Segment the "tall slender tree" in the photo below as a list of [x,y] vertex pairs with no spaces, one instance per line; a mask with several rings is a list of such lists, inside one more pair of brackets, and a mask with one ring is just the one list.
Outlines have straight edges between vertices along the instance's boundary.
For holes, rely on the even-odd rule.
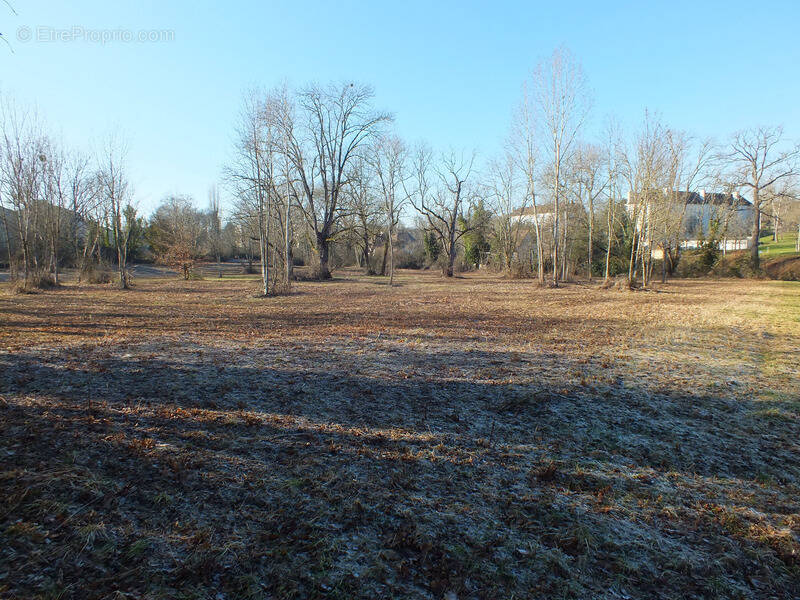
[[562,180],[564,168],[568,161],[588,116],[591,104],[587,80],[580,64],[565,47],[555,50],[549,59],[538,64],[534,71],[532,81],[533,96],[538,116],[537,122],[547,140],[545,147],[548,157],[554,208],[552,221],[553,241],[552,262],[553,260],[552,284],[557,287],[559,279],[559,250],[561,202],[563,195]]
[[369,156],[378,184],[381,201],[381,207],[387,224],[386,228],[388,240],[389,268],[389,286],[394,284],[394,240],[402,211],[407,197],[404,193],[404,184],[406,176],[406,160],[407,152],[403,141],[395,135],[385,135],[377,138],[372,146]]
[[102,198],[110,224],[114,247],[117,255],[118,277],[118,282],[120,289],[127,289],[129,285],[129,276],[127,270],[129,238],[133,225],[126,218],[126,209],[130,206],[131,198],[131,189],[127,176],[125,163],[127,155],[127,145],[115,134],[109,137],[106,142],[98,161],[100,168],[98,172],[98,188]]

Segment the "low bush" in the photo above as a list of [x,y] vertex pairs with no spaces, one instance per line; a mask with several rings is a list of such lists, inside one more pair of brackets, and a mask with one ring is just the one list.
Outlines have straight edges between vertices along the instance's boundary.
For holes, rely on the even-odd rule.
[[13,292],[19,294],[35,293],[40,290],[52,289],[58,287],[52,275],[48,273],[33,273],[28,276],[27,280],[23,278],[16,278],[12,287]]
[[510,269],[507,273],[508,278],[513,279],[530,279],[536,277],[536,271],[532,268],[530,264],[522,262],[513,262]]
[[601,289],[613,289],[621,291],[638,289],[640,286],[639,282],[634,282],[631,284],[628,280],[627,276],[619,276],[615,277],[612,277],[602,282],[600,286]]
[[675,272],[675,276],[683,278],[695,278],[704,277],[709,274],[709,268],[705,262],[705,258],[701,252],[696,250],[689,250],[681,253]]
[[[750,256],[748,251],[734,251],[718,257],[712,265],[708,266],[708,253],[703,250],[695,250],[691,251],[683,251],[675,273],[676,277],[691,278],[708,277],[731,278],[755,278],[764,277],[766,270],[754,271],[750,264]],[[766,272],[770,277],[777,278],[772,273]]]
[[92,266],[82,271],[78,280],[91,284],[107,284],[111,282],[113,278],[113,274],[111,270],[102,266]]
[[395,259],[395,267],[399,269],[423,269],[425,266],[425,257],[424,253],[418,252],[409,252],[401,251],[396,254]]

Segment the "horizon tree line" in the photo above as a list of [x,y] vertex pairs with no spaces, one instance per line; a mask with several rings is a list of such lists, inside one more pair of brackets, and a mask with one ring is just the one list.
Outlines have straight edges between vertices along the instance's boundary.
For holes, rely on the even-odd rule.
[[775,230],[791,222],[799,196],[800,146],[789,143],[781,127],[757,127],[736,132],[724,145],[698,139],[664,124],[658,116],[646,110],[638,131],[627,137],[615,121],[607,119],[601,139],[587,140],[592,98],[581,64],[563,47],[535,67],[523,87],[503,152],[480,165],[474,151],[436,151],[423,142],[409,145],[392,130],[393,115],[373,108],[373,88],[351,82],[249,91],[243,97],[232,155],[222,172],[222,183],[234,200],[232,211],[223,227],[218,190],[212,187],[207,211],[197,210],[189,197],[167,197],[146,223],[137,215],[126,170],[126,143],[112,136],[95,156],[67,149],[47,134],[39,117],[3,98],[0,168],[0,203],[7,261],[25,282],[46,275],[58,283],[60,267],[69,264],[86,273],[101,263],[116,263],[118,286],[129,286],[128,264],[132,247],[144,240],[158,261],[181,267],[186,278],[200,258],[223,259],[222,239],[259,265],[264,296],[290,289],[297,255],[314,262],[313,276],[330,279],[332,251],[342,249],[368,273],[387,274],[393,286],[398,232],[414,218],[430,263],[434,253],[445,277],[452,277],[459,266],[478,266],[490,261],[506,272],[526,270],[542,284],[557,286],[578,272],[607,279],[624,272],[629,286],[651,284],[656,264],[660,264],[662,281],[672,274],[678,261],[690,194],[707,187],[734,200],[730,206],[717,205],[703,235],[725,236],[740,192],[751,196],[750,265],[759,269],[758,241],[766,218]]

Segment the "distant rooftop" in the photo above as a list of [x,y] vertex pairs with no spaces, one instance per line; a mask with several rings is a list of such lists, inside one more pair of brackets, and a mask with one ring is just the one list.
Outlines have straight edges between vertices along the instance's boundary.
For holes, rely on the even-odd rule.
[[[691,205],[709,205],[745,207],[753,205],[751,202],[739,194],[735,194],[720,192],[708,192],[702,190],[699,192],[694,192],[679,191],[675,192],[679,200]],[[635,194],[629,192],[628,199],[629,203],[633,201]],[[666,190],[662,190],[660,194],[666,194]]]
[[517,216],[534,216],[534,214],[542,215],[543,214],[548,214],[553,212],[553,206],[550,202],[546,204],[536,204],[536,212],[535,214],[533,206],[526,206],[523,208],[516,209],[508,214],[512,217]]

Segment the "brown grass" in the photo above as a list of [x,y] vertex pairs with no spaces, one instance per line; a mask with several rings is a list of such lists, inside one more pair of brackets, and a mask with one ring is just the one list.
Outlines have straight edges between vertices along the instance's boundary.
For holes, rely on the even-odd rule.
[[600,290],[599,283],[540,289],[534,283],[473,275],[450,281],[411,272],[401,274],[398,287],[350,273],[333,282],[297,284],[291,296],[255,299],[255,280],[137,280],[136,289],[122,292],[103,286],[68,287],[31,296],[0,296],[0,598],[297,598],[704,597],[794,597],[800,595],[800,315],[798,283],[684,280],[650,291]]

